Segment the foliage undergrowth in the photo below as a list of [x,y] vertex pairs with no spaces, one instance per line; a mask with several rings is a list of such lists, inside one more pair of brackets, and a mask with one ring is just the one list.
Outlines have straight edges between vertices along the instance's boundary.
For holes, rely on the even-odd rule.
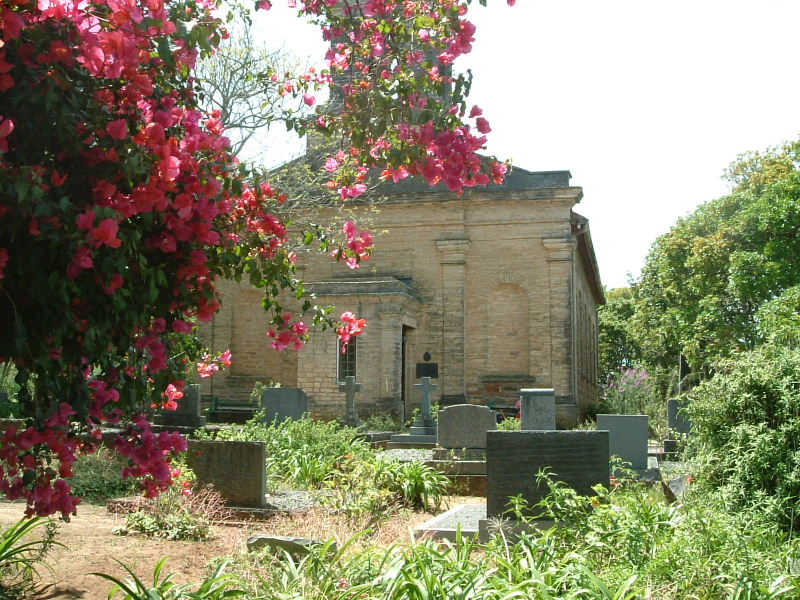
[[83,456],[81,460],[76,463],[74,470],[74,476],[71,482],[74,494],[89,503],[102,503],[110,499],[134,494],[140,491],[140,485],[133,479],[123,479],[121,473],[127,462],[124,458],[102,446],[97,452]]
[[689,440],[688,453],[697,463],[698,483],[716,492],[730,510],[748,507],[763,513],[787,530],[796,530],[800,524],[798,501],[800,494],[800,367],[800,350],[766,343],[760,348],[719,364],[716,376],[691,391],[687,409],[694,426]]
[[205,541],[213,538],[212,523],[223,521],[229,518],[229,513],[219,493],[209,486],[194,491],[188,486],[181,486],[176,484],[149,504],[145,504],[142,509],[127,515],[126,525],[119,533],[139,532],[147,536],[175,540]]
[[[32,597],[38,590],[36,580],[40,567],[46,567],[45,558],[52,547],[62,545],[54,540],[57,526],[55,521],[43,518],[23,519],[0,532],[0,600],[21,600]],[[26,539],[35,529],[44,528],[44,534],[38,539],[30,540]]]
[[267,444],[268,464],[272,475],[290,486],[329,490],[330,494],[322,497],[329,507],[353,515],[369,514],[383,516],[395,506],[438,509],[450,484],[448,478],[435,470],[415,461],[407,463],[380,458],[359,435],[358,430],[331,422],[318,421],[308,418],[263,424],[258,415],[247,423],[210,433],[206,432],[198,434],[204,439],[251,441],[261,441]]
[[335,552],[330,545],[314,548],[306,558],[245,553],[232,556],[233,568],[246,582],[247,596],[266,599],[302,598],[306,600],[360,599],[493,600],[529,599],[682,600],[797,598],[800,582],[792,567],[800,555],[800,543],[785,535],[759,511],[730,512],[712,495],[688,494],[683,505],[669,505],[654,488],[624,480],[610,490],[598,486],[593,496],[583,496],[546,478],[539,482],[550,487],[550,495],[532,511],[541,514],[555,511],[559,516],[557,526],[547,530],[530,530],[515,537],[500,531],[485,545],[460,535],[454,543],[416,540],[387,547],[376,546],[358,536]]

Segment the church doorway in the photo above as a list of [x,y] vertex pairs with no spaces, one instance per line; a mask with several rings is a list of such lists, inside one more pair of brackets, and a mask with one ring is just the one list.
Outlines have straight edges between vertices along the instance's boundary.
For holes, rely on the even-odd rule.
[[411,376],[409,369],[410,362],[409,355],[411,348],[410,339],[414,328],[403,324],[401,338],[401,347],[400,374],[401,388],[402,422],[406,422],[411,415],[413,411],[410,405],[412,401],[410,390],[413,389],[409,380]]

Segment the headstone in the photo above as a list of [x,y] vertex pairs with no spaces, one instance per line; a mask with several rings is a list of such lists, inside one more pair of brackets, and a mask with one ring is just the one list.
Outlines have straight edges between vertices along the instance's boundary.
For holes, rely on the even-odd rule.
[[[246,547],[249,552],[257,551],[263,548],[270,548],[274,550],[282,550],[287,552],[292,556],[296,558],[309,554],[313,546],[322,546],[325,542],[317,539],[261,534],[254,534],[249,537],[246,542]],[[331,552],[336,552],[336,545],[334,541],[330,546]]]
[[689,434],[691,429],[691,421],[688,419],[683,411],[684,405],[676,399],[667,399],[667,424],[669,429],[674,432],[681,434]]
[[345,392],[346,398],[345,423],[352,427],[358,427],[360,423],[355,403],[355,396],[356,392],[360,391],[362,387],[362,383],[356,383],[354,376],[347,376],[344,383],[338,383],[339,392]]
[[552,389],[520,389],[521,407],[521,421],[520,428],[523,430],[556,430],[555,391]]
[[177,400],[178,408],[173,411],[162,410],[159,415],[156,416],[155,421],[157,425],[184,427],[193,427],[197,428],[202,427],[206,424],[206,417],[202,416],[200,386],[199,384],[190,384],[185,388],[183,397]]
[[618,456],[624,461],[630,463],[631,468],[639,470],[648,469],[648,445],[649,417],[645,415],[625,415],[597,414],[597,430],[609,430],[609,454]]
[[583,495],[593,495],[592,485],[601,484],[609,486],[610,481],[609,462],[609,433],[605,431],[586,431],[582,430],[560,431],[535,430],[531,431],[489,431],[486,436],[487,484],[487,518],[502,517],[508,508],[509,498],[521,494],[531,508],[548,494],[548,487],[536,483],[537,474],[544,469],[549,470],[554,479],[563,482]]
[[443,448],[454,449],[466,448],[471,449],[486,449],[486,439],[487,431],[496,429],[496,413],[485,406],[466,404],[458,404],[443,409],[438,415],[438,445]]
[[421,391],[421,401],[420,416],[414,424],[416,428],[429,428],[434,431],[422,432],[417,432],[421,434],[424,433],[435,435],[435,425],[431,410],[430,392],[438,388],[436,384],[432,383],[431,377],[422,377],[422,382],[413,386]]
[[210,484],[222,495],[226,502],[234,506],[262,508],[267,506],[266,498],[266,444],[262,442],[230,441],[207,441],[189,440],[186,456],[188,465],[195,473],[199,486]]
[[302,388],[281,387],[279,388],[266,388],[262,394],[261,401],[261,408],[264,414],[262,422],[267,423],[271,423],[274,421],[281,422],[287,420],[298,420],[308,413],[308,400],[306,394]]

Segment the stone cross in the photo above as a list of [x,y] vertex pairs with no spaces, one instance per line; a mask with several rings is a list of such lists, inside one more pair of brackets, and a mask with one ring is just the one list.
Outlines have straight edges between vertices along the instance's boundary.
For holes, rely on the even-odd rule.
[[431,412],[431,406],[430,395],[431,391],[435,390],[438,386],[431,381],[431,377],[422,377],[421,379],[422,383],[414,384],[414,388],[419,388],[421,392],[421,409],[419,418],[416,425],[422,427],[429,427],[434,426],[433,418]]
[[345,379],[345,383],[339,383],[338,386],[340,392],[344,392],[346,395],[346,402],[345,421],[348,426],[357,427],[361,424],[356,410],[355,401],[355,396],[356,392],[360,391],[362,387],[362,383],[356,383],[355,376],[347,376]]

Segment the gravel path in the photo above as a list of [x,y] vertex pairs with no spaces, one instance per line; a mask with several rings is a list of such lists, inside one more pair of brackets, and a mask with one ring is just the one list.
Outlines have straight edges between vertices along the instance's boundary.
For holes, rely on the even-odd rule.
[[392,449],[382,451],[377,455],[401,461],[413,461],[411,460],[423,461],[432,460],[433,456],[433,451],[429,449]]

